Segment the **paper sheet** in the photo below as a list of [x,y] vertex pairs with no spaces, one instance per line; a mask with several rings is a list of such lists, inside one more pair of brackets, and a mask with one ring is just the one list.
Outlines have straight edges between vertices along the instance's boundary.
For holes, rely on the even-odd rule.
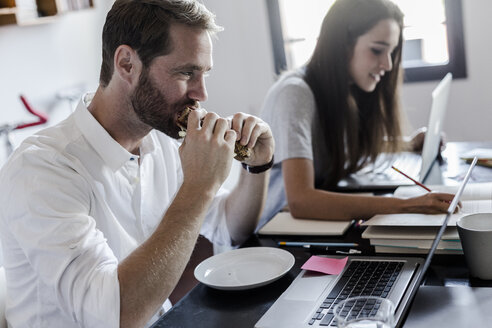
[[[469,183],[466,185],[461,198],[462,201],[471,200],[492,200],[492,182],[486,182],[484,183]],[[428,192],[422,188],[418,186],[403,186],[396,189],[393,196],[404,198],[414,197],[426,194]],[[427,185],[432,191],[439,192],[451,193],[453,194],[457,192],[459,185],[452,186],[438,185]]]

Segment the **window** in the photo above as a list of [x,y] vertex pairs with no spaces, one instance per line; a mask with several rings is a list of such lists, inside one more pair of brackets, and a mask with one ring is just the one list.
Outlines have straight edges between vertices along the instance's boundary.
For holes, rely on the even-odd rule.
[[[393,0],[405,14],[403,35],[404,41],[402,64],[405,71],[405,82],[436,80],[440,79],[448,72],[452,72],[454,78],[466,78],[466,70],[462,18],[461,0]],[[309,0],[309,7],[304,0],[266,0],[269,13],[276,73],[301,66],[308,60],[314,48],[322,21],[326,13],[335,0]]]

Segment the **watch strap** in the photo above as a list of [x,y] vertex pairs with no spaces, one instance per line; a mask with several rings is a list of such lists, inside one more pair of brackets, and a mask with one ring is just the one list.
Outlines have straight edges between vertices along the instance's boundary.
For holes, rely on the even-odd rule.
[[248,172],[250,173],[257,174],[262,173],[272,168],[274,163],[274,157],[273,155],[271,161],[263,165],[259,166],[251,166],[244,163],[241,163],[242,167]]

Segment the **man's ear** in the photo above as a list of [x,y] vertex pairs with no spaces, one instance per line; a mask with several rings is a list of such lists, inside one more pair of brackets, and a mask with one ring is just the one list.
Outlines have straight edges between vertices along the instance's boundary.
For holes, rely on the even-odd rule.
[[142,68],[142,63],[136,51],[129,46],[125,45],[120,45],[116,50],[114,56],[114,73],[122,80],[126,82],[130,85],[135,85],[138,83],[140,75]]

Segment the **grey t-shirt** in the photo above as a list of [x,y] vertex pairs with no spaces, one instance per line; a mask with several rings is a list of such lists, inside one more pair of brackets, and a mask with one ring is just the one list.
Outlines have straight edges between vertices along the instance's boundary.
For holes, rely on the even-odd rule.
[[313,160],[313,140],[318,131],[316,123],[316,105],[313,93],[303,78],[303,70],[299,70],[286,73],[278,80],[268,92],[260,115],[271,127],[275,141],[275,164],[271,173],[267,202],[258,226],[262,226],[287,204],[281,168],[281,161],[292,158],[303,158]]

